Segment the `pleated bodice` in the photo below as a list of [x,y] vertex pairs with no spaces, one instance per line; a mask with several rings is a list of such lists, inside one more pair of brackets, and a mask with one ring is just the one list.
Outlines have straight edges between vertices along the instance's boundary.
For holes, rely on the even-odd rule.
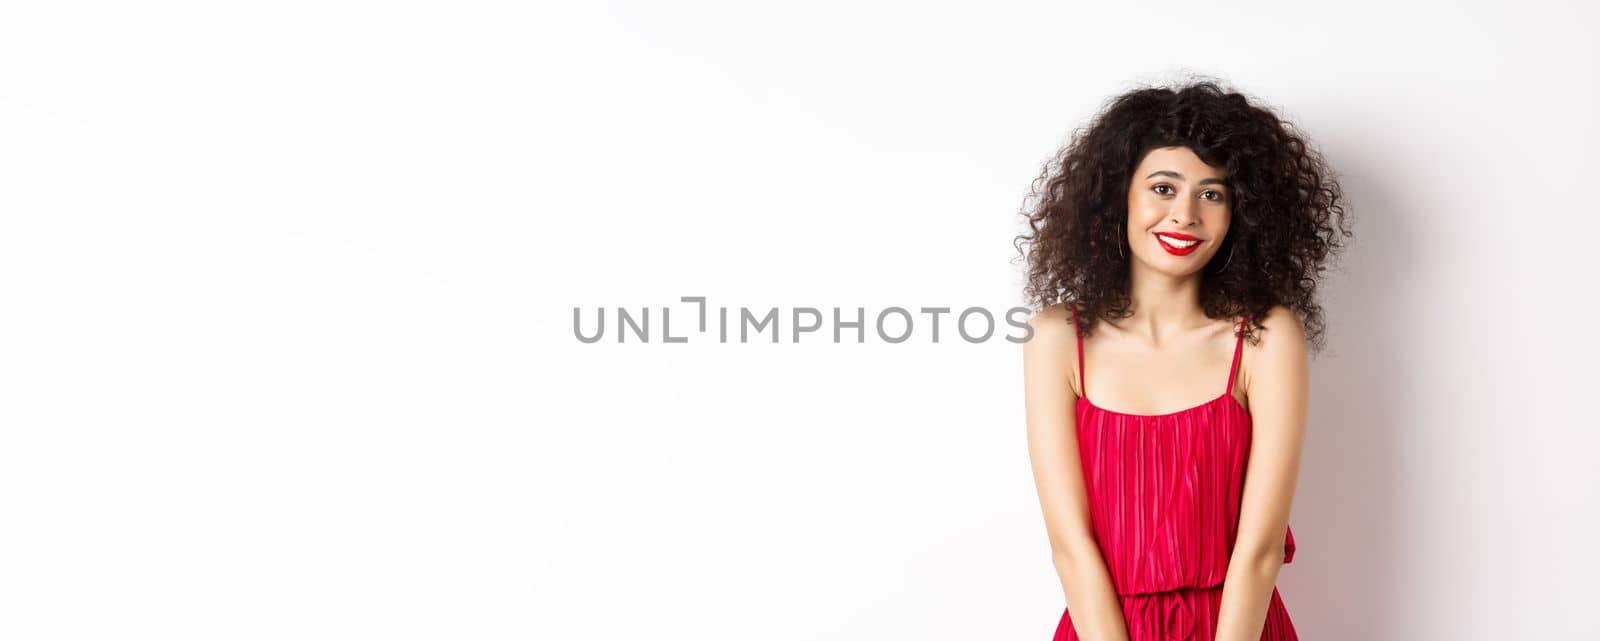
[[[1232,393],[1242,347],[1241,330],[1224,392],[1215,399],[1191,408],[1160,415],[1127,414],[1097,407],[1084,392],[1076,407],[1078,445],[1094,533],[1117,592],[1126,596],[1189,588],[1208,588],[1222,584],[1237,534],[1244,477],[1251,444],[1252,417]],[[1291,528],[1286,528],[1284,563],[1291,563],[1296,549]],[[1079,337],[1079,381],[1084,387],[1082,372],[1082,341]]]

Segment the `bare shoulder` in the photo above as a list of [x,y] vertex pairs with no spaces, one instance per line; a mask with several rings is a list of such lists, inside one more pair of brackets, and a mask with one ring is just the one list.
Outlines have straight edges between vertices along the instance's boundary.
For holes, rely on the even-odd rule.
[[1071,313],[1062,302],[1047,306],[1036,313],[1029,321],[1031,336],[1023,345],[1025,366],[1030,375],[1047,375],[1066,379],[1072,382],[1072,387],[1077,388],[1075,366],[1077,355],[1076,329],[1073,323]]
[[1030,319],[1030,323],[1036,331],[1045,331],[1053,329],[1061,329],[1071,325],[1071,315],[1065,303],[1055,303],[1045,307],[1034,314]]
[[[1303,380],[1306,376],[1308,347],[1304,328],[1298,316],[1290,308],[1275,304],[1261,320],[1263,328],[1257,332],[1259,338],[1253,343],[1247,341],[1242,359],[1240,376],[1247,398],[1272,392],[1268,389],[1283,383],[1293,385]],[[1271,382],[1265,388],[1260,382]]]
[[1259,351],[1266,353],[1275,353],[1284,351],[1305,350],[1306,338],[1303,326],[1298,316],[1284,305],[1274,305],[1261,320],[1264,330],[1260,333]]
[[1053,349],[1063,343],[1075,344],[1075,328],[1070,312],[1064,303],[1056,303],[1046,307],[1035,313],[1029,322],[1034,337],[1024,345],[1033,348],[1047,347]]

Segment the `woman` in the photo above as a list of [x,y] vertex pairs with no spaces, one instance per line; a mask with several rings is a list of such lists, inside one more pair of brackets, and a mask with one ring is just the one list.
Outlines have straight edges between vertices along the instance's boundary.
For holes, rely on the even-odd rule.
[[1279,569],[1294,558],[1295,544],[1287,522],[1298,475],[1308,402],[1307,354],[1321,350],[1323,317],[1313,293],[1327,261],[1350,235],[1335,176],[1292,125],[1211,81],[1174,88],[1144,88],[1116,97],[1047,164],[1025,212],[1030,230],[1017,239],[1028,260],[1027,296],[1037,310],[1024,354],[1029,452],[1055,566],[1068,604],[1055,631],[1055,641],[1290,640],[1298,638],[1275,584]]

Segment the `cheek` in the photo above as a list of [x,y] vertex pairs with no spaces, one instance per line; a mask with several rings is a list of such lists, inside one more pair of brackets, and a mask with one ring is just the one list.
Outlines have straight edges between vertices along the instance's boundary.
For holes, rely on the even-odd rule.
[[1151,199],[1145,193],[1136,190],[1129,193],[1127,200],[1129,211],[1131,212],[1148,208]]
[[1138,197],[1130,197],[1128,205],[1128,221],[1130,229],[1143,229],[1159,223],[1163,217],[1162,209],[1154,202],[1149,199]]

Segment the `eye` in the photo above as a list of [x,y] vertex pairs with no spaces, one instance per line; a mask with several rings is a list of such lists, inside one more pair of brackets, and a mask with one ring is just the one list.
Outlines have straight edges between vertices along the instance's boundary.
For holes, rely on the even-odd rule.
[[[1153,186],[1152,190],[1159,194],[1168,195],[1171,191],[1171,187],[1164,183],[1160,183]],[[1162,189],[1169,190],[1165,192],[1161,191]]]
[[1209,200],[1220,201],[1224,198],[1221,192],[1213,190],[1208,190],[1201,195]]

